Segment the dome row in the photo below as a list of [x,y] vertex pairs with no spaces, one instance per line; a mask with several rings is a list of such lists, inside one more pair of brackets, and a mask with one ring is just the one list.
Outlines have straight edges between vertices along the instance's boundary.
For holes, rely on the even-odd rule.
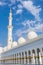
[[[18,46],[19,45],[26,43],[26,39],[22,37],[21,36],[18,40],[18,42],[14,41],[11,46],[13,48]],[[39,36],[35,33],[37,32],[31,31],[30,31],[27,36],[28,40],[34,39],[35,38]],[[8,50],[7,49],[7,47],[8,46],[4,47],[4,51]],[[0,48],[0,52],[2,52],[3,48],[1,46]],[[10,47],[10,49],[11,49],[11,48]]]
[[[14,41],[12,45],[12,47],[14,47],[18,45],[20,45],[26,43],[26,39],[22,37],[21,36],[18,40],[18,42]],[[28,40],[34,39],[35,38],[39,36],[35,33],[37,32],[31,31],[30,31],[27,36]]]

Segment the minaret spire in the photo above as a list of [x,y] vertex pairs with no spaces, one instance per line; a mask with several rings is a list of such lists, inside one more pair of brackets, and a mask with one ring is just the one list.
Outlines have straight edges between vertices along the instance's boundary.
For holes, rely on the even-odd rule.
[[12,11],[10,7],[9,19],[8,31],[8,48],[11,48],[12,42],[12,27],[13,29],[12,22]]
[[9,19],[9,25],[12,25],[12,11],[10,7]]

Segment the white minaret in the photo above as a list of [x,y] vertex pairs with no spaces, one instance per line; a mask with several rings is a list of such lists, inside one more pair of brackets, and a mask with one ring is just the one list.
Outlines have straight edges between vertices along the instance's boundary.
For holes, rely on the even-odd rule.
[[12,11],[10,7],[9,19],[8,31],[8,48],[11,48],[12,42],[12,28],[13,30],[12,21]]

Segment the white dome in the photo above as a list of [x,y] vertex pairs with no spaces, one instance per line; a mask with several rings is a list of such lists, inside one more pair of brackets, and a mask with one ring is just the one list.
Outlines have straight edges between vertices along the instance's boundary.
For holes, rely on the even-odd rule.
[[18,43],[21,44],[25,43],[27,41],[22,37],[21,36],[18,40]]
[[37,32],[31,31],[28,33],[28,39],[33,39],[37,37],[39,36],[35,33]]
[[4,52],[3,51],[3,48],[1,46],[0,48],[0,53]]
[[17,42],[15,40],[12,45],[12,48],[17,46]]
[[7,51],[7,47],[4,47],[4,51]]

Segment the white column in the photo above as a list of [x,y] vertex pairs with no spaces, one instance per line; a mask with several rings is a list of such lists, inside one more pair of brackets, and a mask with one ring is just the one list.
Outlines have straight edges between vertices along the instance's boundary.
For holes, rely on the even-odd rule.
[[15,65],[15,53],[14,55],[14,65]]
[[36,64],[38,64],[38,61],[37,54],[38,56],[37,51],[36,49],[36,56],[35,54],[36,58]]
[[27,64],[29,64],[29,59],[28,50],[27,52],[27,56],[28,60],[27,58]]
[[26,64],[25,53],[24,51],[24,64]]
[[33,62],[32,64],[35,64],[35,57],[34,56],[35,56],[33,52]]
[[[21,59],[22,57],[22,52],[21,54]],[[21,65],[22,63],[22,58],[21,60]]]
[[41,52],[39,54],[39,59],[41,65],[42,63]]

